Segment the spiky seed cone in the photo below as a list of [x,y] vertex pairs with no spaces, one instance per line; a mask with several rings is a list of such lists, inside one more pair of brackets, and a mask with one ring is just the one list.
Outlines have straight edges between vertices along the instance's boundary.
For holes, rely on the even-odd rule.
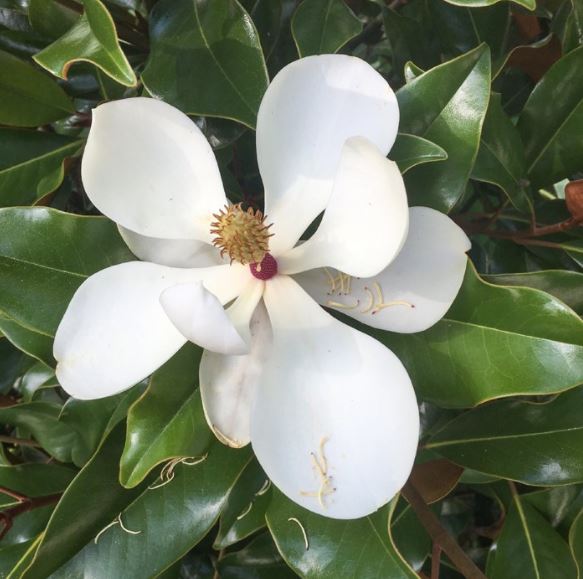
[[240,203],[235,205],[227,205],[217,213],[212,216],[217,220],[211,224],[211,234],[215,236],[213,244],[220,249],[222,258],[226,253],[231,260],[243,264],[260,263],[269,249],[268,239],[273,235],[268,232],[271,225],[265,225],[265,217],[261,211],[250,208],[243,210]]

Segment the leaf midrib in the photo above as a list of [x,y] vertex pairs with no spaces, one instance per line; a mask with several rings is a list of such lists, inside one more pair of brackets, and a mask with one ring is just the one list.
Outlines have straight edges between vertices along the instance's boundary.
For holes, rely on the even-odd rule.
[[37,157],[34,157],[25,161],[10,166],[0,170],[0,178],[1,178],[13,171],[16,171],[26,166],[36,163],[38,163],[47,158],[53,156],[57,155],[62,152],[70,148],[80,146],[83,141],[84,140],[80,139],[66,144],[61,147],[54,149],[43,154]]
[[425,445],[425,448],[438,448],[448,446],[453,446],[467,444],[471,444],[487,442],[496,442],[502,440],[515,439],[534,438],[542,436],[551,436],[555,434],[561,434],[569,432],[576,432],[583,429],[583,425],[574,427],[536,432],[490,436],[453,440],[430,442]]

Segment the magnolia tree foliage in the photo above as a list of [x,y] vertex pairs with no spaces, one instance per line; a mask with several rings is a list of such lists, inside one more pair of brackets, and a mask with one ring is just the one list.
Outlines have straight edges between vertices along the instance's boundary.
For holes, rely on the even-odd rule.
[[0,0],[0,577],[55,578],[411,578],[576,579],[583,564],[583,137],[583,2],[574,0]]

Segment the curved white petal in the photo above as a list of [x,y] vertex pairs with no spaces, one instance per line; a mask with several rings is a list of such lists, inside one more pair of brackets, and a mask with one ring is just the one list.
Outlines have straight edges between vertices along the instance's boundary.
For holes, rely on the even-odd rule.
[[189,239],[210,240],[210,225],[213,215],[226,201],[218,168],[212,149],[199,129],[187,116],[170,105],[154,99],[138,97],[104,103],[93,110],[92,124],[82,161],[82,180],[89,198],[101,212],[119,224],[142,235],[171,239]]
[[174,285],[161,292],[160,301],[168,317],[184,337],[207,350],[224,354],[242,355],[248,352],[248,346],[235,327],[217,297],[206,289],[201,281]]
[[208,424],[219,440],[232,447],[238,448],[247,445],[250,440],[250,422],[251,406],[254,401],[257,384],[265,361],[269,355],[272,336],[269,320],[264,304],[260,303],[256,308],[250,322],[251,347],[249,354],[242,356],[227,356],[207,351],[203,353],[199,371],[202,400]]
[[166,239],[144,236],[121,226],[117,226],[121,236],[133,254],[141,260],[168,266],[185,268],[206,267],[226,263],[220,257],[219,251],[213,246],[205,242],[189,239]]
[[296,277],[297,281],[321,304],[338,310],[372,327],[403,333],[412,333],[428,329],[444,316],[456,297],[463,281],[467,260],[465,253],[470,249],[470,242],[463,230],[447,216],[435,210],[424,207],[412,207],[410,211],[409,233],[403,248],[395,260],[382,272],[372,279],[351,279],[334,271],[321,269],[303,273]]
[[333,267],[353,276],[368,277],[381,272],[398,254],[406,238],[409,218],[406,192],[402,177],[396,164],[384,157],[375,145],[360,136],[348,140],[344,147],[332,195],[319,227],[310,239],[278,257],[278,268],[281,273],[292,274],[324,266]]
[[293,246],[303,232],[325,207],[330,195],[342,148],[347,138],[361,136],[371,140],[386,156],[394,142],[398,130],[399,112],[396,97],[387,82],[368,64],[359,58],[343,55],[318,55],[304,58],[287,65],[275,76],[264,96],[258,113],[257,130],[257,156],[265,191],[265,207],[268,221],[275,223],[272,231],[275,235],[269,243],[273,253],[278,253]]
[[251,439],[256,456],[273,483],[291,499],[309,510],[332,518],[349,519],[368,515],[389,501],[404,484],[412,467],[418,442],[419,418],[415,394],[406,371],[396,356],[376,340],[336,320],[322,309],[290,277],[280,276],[267,283],[264,298],[274,333],[273,347],[261,377],[251,418]]
[[172,356],[187,341],[168,318],[159,302],[160,293],[171,285],[200,280],[224,303],[234,298],[240,292],[248,278],[246,268],[235,268],[228,265],[189,270],[166,267],[146,262],[128,262],[105,269],[88,278],[76,292],[57,330],[54,345],[54,355],[58,363],[56,373],[61,385],[71,396],[81,399],[92,399],[105,397],[127,389],[147,376]]

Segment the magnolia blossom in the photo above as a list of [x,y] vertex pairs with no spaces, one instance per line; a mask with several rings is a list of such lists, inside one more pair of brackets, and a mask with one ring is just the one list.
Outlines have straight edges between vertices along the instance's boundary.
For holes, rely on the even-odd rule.
[[[82,177],[88,196],[99,210],[118,224],[121,235],[139,260],[107,268],[88,278],[75,294],[58,329],[54,347],[59,382],[70,395],[83,399],[101,398],[127,389],[157,369],[189,340],[205,348],[200,366],[200,390],[208,423],[221,442],[238,448],[251,442],[256,456],[273,483],[292,500],[315,513],[343,519],[365,516],[389,501],[407,480],[416,454],[419,426],[418,407],[409,376],[398,358],[380,342],[333,317],[325,308],[335,310],[378,329],[413,333],[430,327],[444,315],[459,290],[466,266],[467,236],[446,216],[426,207],[408,208],[405,188],[397,165],[386,157],[397,135],[399,112],[395,95],[383,78],[364,61],[350,56],[324,55],[301,59],[284,68],[271,83],[261,103],[257,124],[257,158],[265,190],[265,213],[228,204],[211,147],[195,124],[185,114],[155,99],[131,98],[97,106],[83,159]],[[323,211],[316,233],[303,242],[299,238]]]

